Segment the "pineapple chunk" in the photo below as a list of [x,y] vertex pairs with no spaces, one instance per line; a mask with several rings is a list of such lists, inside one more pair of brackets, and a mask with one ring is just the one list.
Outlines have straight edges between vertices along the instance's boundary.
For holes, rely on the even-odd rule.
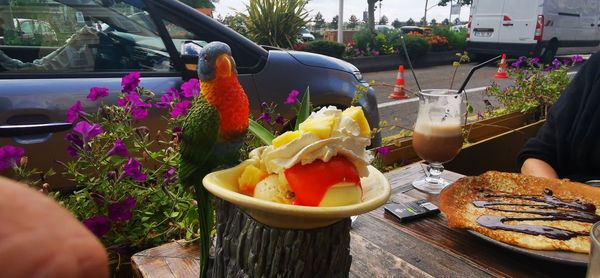
[[249,165],[245,167],[245,168],[242,174],[238,179],[239,191],[244,194],[252,196],[254,193],[255,185],[268,176],[267,172],[266,172],[257,167],[253,165]]
[[330,115],[319,118],[309,118],[299,125],[299,130],[303,132],[311,132],[317,135],[321,139],[326,139],[330,137],[332,130],[337,122],[337,118],[333,115]]
[[300,137],[301,137],[301,131],[287,131],[272,140],[272,144],[274,148],[278,148],[285,145],[294,140]]
[[344,110],[342,114],[351,118],[359,125],[361,132],[359,133],[363,136],[370,136],[370,132],[371,132],[369,124],[367,120],[361,107],[357,106],[353,106]]

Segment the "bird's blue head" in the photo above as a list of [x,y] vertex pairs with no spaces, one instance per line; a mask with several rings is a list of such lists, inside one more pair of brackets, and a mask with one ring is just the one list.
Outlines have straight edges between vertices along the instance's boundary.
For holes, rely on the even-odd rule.
[[216,75],[223,76],[227,76],[236,75],[237,73],[235,62],[231,55],[231,50],[229,46],[222,42],[215,41],[208,44],[201,49],[199,53],[199,58],[197,71],[199,79],[202,81],[209,81],[214,79]]

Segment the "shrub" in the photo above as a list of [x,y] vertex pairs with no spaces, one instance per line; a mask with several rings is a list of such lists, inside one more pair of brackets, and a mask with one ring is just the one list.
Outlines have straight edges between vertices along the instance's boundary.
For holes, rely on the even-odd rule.
[[251,0],[246,6],[247,14],[238,13],[242,19],[248,31],[249,38],[259,44],[264,44],[286,48],[291,48],[296,41],[300,28],[305,26],[308,21],[308,14],[305,9],[307,1],[303,0],[290,0],[286,1],[272,0]]
[[375,33],[371,32],[368,28],[364,28],[359,31],[353,36],[354,46],[356,48],[365,51],[365,50],[374,48],[375,44]]
[[[409,33],[405,38],[406,49],[411,59],[413,59],[424,56],[428,53],[430,45],[422,36],[414,35],[413,33]],[[402,49],[402,45],[399,46],[401,55],[405,54]]]
[[346,48],[344,44],[336,42],[330,41],[318,40],[320,41],[314,41],[307,44],[304,50],[310,52],[321,54],[329,56],[338,58],[342,58]]
[[446,27],[444,28],[435,28],[432,30],[432,34],[444,37],[447,39],[448,43],[448,48],[452,50],[462,50],[464,47],[466,39],[466,30],[463,30],[459,32],[455,32],[450,30],[450,29]]

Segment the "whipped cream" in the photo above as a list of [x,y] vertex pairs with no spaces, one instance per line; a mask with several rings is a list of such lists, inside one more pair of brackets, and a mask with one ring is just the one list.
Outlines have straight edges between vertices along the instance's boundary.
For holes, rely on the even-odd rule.
[[255,149],[250,154],[250,158],[259,161],[263,170],[264,168],[267,172],[278,174],[298,163],[304,165],[309,164],[318,159],[327,162],[333,157],[337,155],[343,155],[354,164],[357,169],[360,176],[364,177],[368,175],[368,171],[367,167],[373,159],[372,153],[365,148],[370,144],[370,137],[361,135],[360,125],[350,117],[342,114],[342,111],[333,106],[329,106],[311,114],[307,120],[318,120],[319,118],[335,116],[337,120],[333,127],[329,138],[322,139],[314,133],[310,132],[303,133],[300,137],[293,140],[287,144],[278,148],[271,146],[266,146]]

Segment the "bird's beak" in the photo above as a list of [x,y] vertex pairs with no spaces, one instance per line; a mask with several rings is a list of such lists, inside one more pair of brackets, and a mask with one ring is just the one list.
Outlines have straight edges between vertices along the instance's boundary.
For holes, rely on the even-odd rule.
[[222,54],[217,57],[216,61],[216,65],[217,75],[226,77],[230,76],[234,74],[233,62],[233,58],[228,54]]

